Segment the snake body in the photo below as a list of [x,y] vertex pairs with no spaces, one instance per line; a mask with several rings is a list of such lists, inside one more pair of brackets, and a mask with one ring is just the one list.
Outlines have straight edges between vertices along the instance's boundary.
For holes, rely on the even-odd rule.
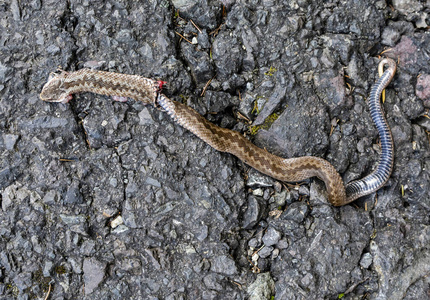
[[[394,76],[396,69],[396,65],[394,61],[386,58],[381,61],[378,68],[381,76],[376,83],[372,86],[368,103],[371,117],[379,133],[381,148],[381,153],[378,165],[374,172],[363,178],[349,183],[346,187],[346,195],[354,195],[354,199],[367,195],[376,191],[387,182],[391,174],[393,168],[394,154],[394,145],[391,132],[385,117],[380,100],[380,96],[385,87],[388,85]],[[383,73],[383,67],[386,63],[388,65],[388,69]]]
[[376,170],[362,179],[354,181],[345,185],[341,177],[334,167],[327,161],[319,157],[307,156],[286,159],[269,153],[265,150],[256,146],[238,132],[217,126],[207,120],[191,108],[177,101],[173,101],[159,92],[159,82],[151,79],[135,75],[130,75],[84,69],[74,72],[63,72],[50,78],[43,88],[40,97],[43,101],[56,102],[64,102],[69,100],[72,94],[80,92],[91,92],[106,95],[128,97],[161,107],[165,111],[179,124],[193,133],[218,151],[230,153],[257,170],[279,180],[289,182],[297,182],[313,177],[317,177],[324,181],[327,189],[329,201],[335,206],[345,205],[363,196],[373,193],[384,185],[390,176],[393,166],[393,144],[390,130],[384,116],[380,101],[381,92],[390,82],[396,72],[396,65],[393,60],[385,58],[378,64],[381,71],[386,64],[388,67],[379,79],[373,86],[368,100],[372,119],[378,130],[381,142],[382,153]]

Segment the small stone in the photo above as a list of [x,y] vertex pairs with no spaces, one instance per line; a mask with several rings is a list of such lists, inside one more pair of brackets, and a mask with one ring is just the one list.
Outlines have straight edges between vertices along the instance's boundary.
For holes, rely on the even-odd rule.
[[206,287],[211,290],[222,291],[223,289],[223,287],[219,282],[222,277],[222,275],[211,273],[213,274],[209,274],[203,278],[203,281]]
[[123,29],[119,31],[116,36],[117,40],[122,43],[128,43],[133,41],[134,39],[133,35],[130,29]]
[[63,222],[67,225],[70,226],[79,224],[84,223],[86,219],[85,216],[86,215],[70,215],[60,214],[60,217]]
[[105,273],[106,264],[97,260],[94,258],[87,258],[84,260],[83,267],[84,277],[85,291],[85,295],[88,295],[92,293],[98,286],[102,281],[104,277]]
[[406,14],[417,12],[421,10],[422,8],[420,1],[414,0],[393,0],[392,3],[393,7],[401,12],[401,13]]
[[82,272],[82,261],[79,262],[77,261],[73,258],[69,257],[67,261],[71,265],[72,269],[75,274],[81,274]]
[[8,186],[2,193],[2,210],[5,211],[6,211],[11,204],[12,204],[14,199],[15,199],[16,195],[15,196],[16,190],[15,191],[16,186],[12,185],[10,186]]
[[4,143],[7,150],[13,150],[19,137],[19,135],[9,134],[4,134],[3,137]]
[[280,182],[276,181],[274,185],[274,188],[277,193],[281,193],[283,185],[282,187],[282,184]]
[[198,233],[194,235],[196,236],[195,237],[200,241],[202,241],[206,239],[208,235],[208,227],[207,225],[203,225],[200,229]]
[[160,188],[161,186],[160,182],[155,179],[151,178],[152,177],[147,177],[146,182],[144,183]]
[[1,83],[5,83],[7,80],[12,71],[12,68],[5,66],[0,63],[0,81]]
[[139,117],[139,125],[150,125],[154,123],[154,120],[153,120],[151,115],[149,111],[145,106],[138,115]]
[[129,229],[130,228],[125,225],[122,224],[120,225],[113,230],[113,233],[117,234],[128,231]]
[[83,202],[83,197],[81,193],[77,182],[76,182],[72,184],[67,191],[64,199],[64,203],[69,204],[79,204]]
[[99,69],[105,65],[106,61],[101,61],[93,60],[89,60],[91,61],[87,61],[84,63],[84,67],[87,68],[95,69]]
[[146,153],[149,158],[155,160],[158,156],[157,152],[152,149],[151,146],[147,145],[149,146],[145,146],[144,149]]
[[31,286],[32,282],[32,276],[30,272],[24,272],[20,273],[13,279],[14,283],[19,290],[22,291]]
[[287,249],[289,246],[288,241],[286,239],[282,239],[278,241],[277,245],[278,249]]
[[426,12],[422,12],[424,13],[421,13],[419,18],[416,22],[416,27],[419,28],[428,28],[429,25],[426,22],[428,15]]
[[89,256],[95,253],[95,242],[91,240],[84,240],[80,246],[79,249],[82,255]]
[[312,274],[308,273],[301,279],[301,282],[304,286],[308,286],[312,284],[313,280],[313,278]]
[[252,254],[251,259],[254,263],[256,263],[260,257],[258,252],[256,252]]
[[243,217],[242,226],[245,229],[249,229],[255,226],[261,218],[262,212],[259,201],[254,196],[250,196],[248,199],[247,209],[246,210]]
[[365,253],[361,258],[360,262],[360,266],[365,269],[369,268],[373,261],[372,255],[369,253]]
[[291,197],[288,191],[284,190],[279,193],[275,193],[272,197],[274,202],[276,205],[276,206],[281,207],[285,206],[288,197]]
[[270,246],[266,246],[262,248],[258,253],[261,258],[265,258],[269,257],[274,249],[274,247]]
[[19,2],[18,0],[12,0],[10,3],[10,7],[14,21],[18,22],[19,21],[21,20],[21,11],[20,7]]
[[308,186],[304,185],[300,185],[299,190],[299,194],[302,195],[309,196],[310,192]]
[[209,49],[211,45],[209,41],[209,37],[207,33],[206,29],[203,29],[201,33],[198,34],[197,39],[199,46],[200,47],[205,49]]
[[31,238],[31,240],[34,251],[40,254],[44,252],[41,245],[39,240],[37,236],[35,235],[34,234]]
[[294,221],[298,223],[302,222],[308,213],[309,209],[308,205],[306,203],[302,202],[294,202],[289,206],[282,216],[282,219],[286,220],[290,220]]
[[237,269],[234,260],[230,257],[226,255],[221,255],[216,257],[215,257],[212,263],[211,267],[211,271],[223,274],[230,276],[235,274],[237,273]]
[[416,89],[416,96],[422,100],[429,100],[430,98],[430,74],[427,74],[423,73],[422,75],[417,78]]
[[43,276],[45,277],[49,277],[51,276],[50,272],[51,272],[53,266],[53,262],[51,261],[46,261],[44,265],[43,272]]
[[273,186],[273,184],[274,180],[269,177],[258,172],[253,169],[251,169],[248,174],[248,178],[246,184],[247,186],[252,187],[269,187]]
[[123,219],[121,215],[119,215],[114,219],[112,220],[110,224],[111,228],[115,228],[120,225],[123,224]]
[[275,284],[269,272],[266,273],[258,274],[256,280],[248,287],[247,291],[249,295],[249,300],[271,299],[275,292]]
[[272,227],[269,227],[262,239],[263,243],[267,246],[271,246],[277,244],[281,237],[281,233]]
[[280,250],[277,248],[272,251],[272,256],[271,258],[272,260],[277,258],[279,255]]
[[172,2],[176,9],[183,10],[187,9],[192,6],[199,2],[195,0],[172,0]]
[[248,241],[248,246],[254,248],[254,249],[258,247],[259,245],[259,243],[257,239],[255,238],[253,238]]
[[118,184],[118,180],[115,178],[110,178],[109,181],[109,185],[115,188],[116,188]]
[[214,77],[214,68],[211,62],[209,55],[204,51],[196,51],[195,46],[185,43],[181,46],[184,57],[188,63],[192,75],[196,82],[202,86],[207,83],[210,79]]
[[57,46],[55,45],[50,45],[50,47],[49,45],[47,49],[46,49],[49,54],[51,55],[55,55],[59,53],[60,53],[61,49]]
[[43,198],[43,203],[48,204],[52,204],[58,201],[58,194],[55,190],[51,190],[47,192]]
[[263,199],[267,201],[270,199],[272,192],[273,191],[269,189],[265,189],[263,195]]
[[253,190],[253,195],[256,196],[261,196],[259,197],[263,196],[263,190],[259,188],[260,189],[257,189]]
[[349,136],[353,134],[356,130],[354,125],[352,124],[346,124],[342,126],[342,132],[345,136]]

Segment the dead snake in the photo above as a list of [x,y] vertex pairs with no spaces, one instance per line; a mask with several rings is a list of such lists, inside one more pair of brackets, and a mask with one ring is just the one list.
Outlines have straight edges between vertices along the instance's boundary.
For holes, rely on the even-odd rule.
[[[121,97],[128,97],[148,103],[161,108],[165,111],[179,124],[193,133],[218,151],[230,153],[257,170],[276,179],[287,182],[298,182],[315,176],[324,181],[328,192],[329,201],[335,206],[345,205],[361,197],[375,192],[385,184],[390,176],[393,166],[393,143],[391,133],[384,115],[380,100],[381,93],[393,78],[396,70],[396,64],[392,59],[384,58],[379,64],[380,77],[372,87],[368,102],[372,119],[376,126],[379,134],[382,150],[377,168],[369,175],[363,178],[344,185],[342,178],[333,166],[327,161],[318,157],[308,156],[285,159],[274,155],[256,146],[238,132],[219,127],[208,121],[191,108],[177,101],[173,101],[159,92],[162,82],[139,76],[85,69],[74,72],[62,72],[51,77],[44,86],[40,95],[41,100],[52,102],[66,102],[71,99],[71,94],[82,92],[91,92],[99,94]],[[385,64],[387,69],[383,71]]]

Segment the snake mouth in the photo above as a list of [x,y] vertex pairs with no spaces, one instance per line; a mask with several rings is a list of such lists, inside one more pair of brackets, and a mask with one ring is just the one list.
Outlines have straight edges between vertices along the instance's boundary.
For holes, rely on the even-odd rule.
[[44,95],[43,91],[42,89],[42,93],[39,95],[40,99],[46,102],[59,103],[67,103],[71,98],[71,96],[69,94],[65,93],[62,94],[54,97]]
[[39,94],[39,98],[44,101],[49,102],[58,102],[62,103],[66,102],[71,99],[69,94],[64,92],[58,93],[59,90],[58,87],[50,82],[49,82],[45,84],[45,85],[42,89],[41,93]]
[[56,100],[54,99],[53,99],[44,95],[44,91],[42,90],[43,91],[39,94],[39,98],[44,101],[49,102],[53,102]]
[[43,91],[39,94],[39,98],[44,101],[49,102],[53,102],[56,100],[54,99],[53,98],[46,95],[45,86],[47,85],[45,85],[42,90]]

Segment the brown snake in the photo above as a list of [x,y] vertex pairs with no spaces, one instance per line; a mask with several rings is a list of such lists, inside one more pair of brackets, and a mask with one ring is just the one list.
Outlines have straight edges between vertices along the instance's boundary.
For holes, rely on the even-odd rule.
[[[66,102],[71,99],[71,94],[82,92],[90,92],[113,96],[128,97],[158,106],[164,110],[180,125],[189,130],[218,151],[230,153],[257,170],[276,179],[287,182],[298,182],[315,176],[324,181],[328,192],[329,201],[335,206],[345,205],[360,197],[373,193],[384,185],[390,176],[393,165],[393,144],[390,131],[384,116],[380,102],[380,96],[383,90],[390,82],[396,72],[396,65],[393,60],[386,58],[379,63],[379,69],[382,74],[378,81],[374,84],[368,101],[372,117],[380,135],[382,152],[378,166],[374,172],[362,179],[351,182],[345,185],[341,177],[334,167],[327,161],[319,157],[307,156],[287,159],[276,156],[256,146],[238,132],[216,126],[204,118],[193,109],[179,102],[174,101],[159,93],[162,82],[139,76],[84,69],[74,72],[62,72],[51,77],[43,88],[40,97],[43,101],[54,102]],[[388,65],[387,70],[383,71],[384,65]]]

